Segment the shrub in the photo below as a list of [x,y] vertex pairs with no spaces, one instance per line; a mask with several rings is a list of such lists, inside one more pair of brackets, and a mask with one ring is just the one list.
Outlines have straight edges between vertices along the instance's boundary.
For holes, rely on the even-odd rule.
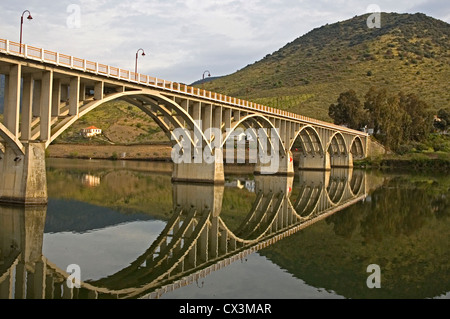
[[398,146],[398,147],[396,152],[401,155],[403,155],[412,151],[413,149],[412,145],[406,144],[405,144]]

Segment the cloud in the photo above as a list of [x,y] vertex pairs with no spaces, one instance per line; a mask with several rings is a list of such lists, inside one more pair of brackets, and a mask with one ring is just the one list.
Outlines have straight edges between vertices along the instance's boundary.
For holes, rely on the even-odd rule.
[[345,20],[364,13],[370,4],[375,3],[385,12],[414,13],[418,11],[449,22],[449,6],[446,1],[430,0],[367,1],[319,0],[315,1],[293,0],[142,0],[81,0],[75,1],[3,0],[0,4],[0,37],[18,42],[20,16],[24,9],[29,9],[35,19],[24,22],[24,42],[36,46],[126,69],[133,69],[137,50],[142,47],[146,52],[146,56],[139,59],[139,70],[143,73],[169,80],[190,83],[200,78],[204,70],[209,69],[214,76],[231,73],[273,52],[302,35],[325,24]]
[[412,6],[410,11],[417,12],[421,12],[425,13],[430,16],[437,18],[450,24],[450,6],[448,1],[442,0],[431,0],[429,1],[423,1],[419,3]]

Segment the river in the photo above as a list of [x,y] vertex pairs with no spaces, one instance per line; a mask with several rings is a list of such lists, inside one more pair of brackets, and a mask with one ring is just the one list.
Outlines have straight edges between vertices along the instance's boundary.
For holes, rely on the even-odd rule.
[[[68,296],[61,287],[68,275],[81,281],[81,288],[70,290],[69,298],[247,299],[403,299],[450,298],[450,182],[449,177],[431,173],[391,172],[334,169],[330,172],[297,172],[294,177],[254,176],[250,166],[226,168],[226,185],[213,186],[177,184],[171,183],[171,163],[156,162],[56,159],[49,158],[47,162],[47,171],[49,202],[47,207],[30,212],[23,208],[0,206],[2,235],[2,269],[9,264],[19,267],[25,259],[27,284],[18,279],[19,269],[14,268],[9,290],[2,275],[3,297],[16,298],[59,298]],[[39,268],[46,279],[38,281]],[[10,258],[15,251],[22,258]],[[46,287],[39,290],[39,282]]]

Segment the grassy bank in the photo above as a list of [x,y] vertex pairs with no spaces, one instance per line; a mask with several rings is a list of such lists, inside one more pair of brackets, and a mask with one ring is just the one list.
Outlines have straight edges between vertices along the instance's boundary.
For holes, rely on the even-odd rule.
[[[450,136],[446,135],[431,134],[425,141],[411,143],[402,147],[398,153],[372,152],[372,155],[362,160],[354,160],[354,168],[392,169],[403,169],[443,171],[446,172],[450,171]],[[69,143],[59,143],[51,144],[47,150],[47,157],[54,158],[104,159],[115,160],[171,161],[171,146],[167,143],[156,142],[143,144],[101,144],[94,140],[87,144],[85,140],[83,144]],[[298,166],[299,152],[293,152],[294,164]]]
[[[83,145],[61,144],[50,145],[47,151],[47,157],[54,158],[77,158],[82,159],[133,160],[162,161],[171,161],[171,146],[162,144],[148,145]],[[355,161],[353,166],[357,168],[394,169],[442,170],[446,172],[450,171],[450,152],[436,151],[438,152],[421,152],[402,154],[404,155],[395,154],[381,155]],[[298,166],[298,154],[294,153],[294,163]]]
[[430,153],[410,153],[402,155],[394,154],[386,155],[359,160],[354,162],[354,167],[361,168],[393,169],[406,169],[435,170],[447,172],[450,171],[450,153],[444,152],[434,152]]
[[169,161],[171,158],[171,146],[166,144],[149,144],[127,145],[112,145],[66,144],[51,144],[47,150],[47,157],[56,158],[68,158],[91,159],[106,159],[115,160],[119,159],[124,160],[142,160],[165,161]]
[[411,142],[405,145],[402,145],[396,153],[379,154],[360,160],[354,162],[354,167],[365,168],[376,168],[411,169],[442,170],[446,172],[450,170],[450,136],[442,134],[430,134],[423,142]]

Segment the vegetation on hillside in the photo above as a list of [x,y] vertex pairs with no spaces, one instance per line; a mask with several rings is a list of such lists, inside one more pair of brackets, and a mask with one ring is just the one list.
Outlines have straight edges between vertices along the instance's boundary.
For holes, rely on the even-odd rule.
[[426,102],[432,111],[436,111],[449,104],[448,79],[450,72],[450,24],[419,13],[410,14],[382,13],[381,29],[369,29],[366,24],[367,15],[357,16],[348,20],[320,27],[296,39],[279,50],[250,65],[232,74],[204,84],[205,89],[222,93],[324,120],[331,121],[328,115],[328,107],[342,91],[353,89],[359,97],[364,95],[371,86],[396,92],[402,91],[406,95],[413,93]]
[[[448,79],[450,75],[450,24],[419,13],[413,14],[382,13],[381,28],[369,29],[366,23],[368,15],[356,16],[350,19],[317,28],[289,43],[277,51],[250,65],[230,75],[194,84],[206,89],[327,121],[360,129],[366,125],[375,130],[375,137],[391,150],[401,154],[418,154],[441,158],[450,152],[450,138],[442,133],[448,130],[450,96],[448,92]],[[121,102],[109,102],[86,115],[59,138],[55,142],[90,143],[140,143],[168,141],[161,129],[147,116],[135,107]],[[104,138],[88,141],[81,138],[78,130],[88,125],[94,125],[103,129]],[[341,105],[345,105],[349,109],[343,110]]]
[[[81,118],[70,127],[59,137],[55,141],[55,143],[66,143],[83,144],[87,143],[102,144],[128,144],[158,142],[168,142],[168,138],[162,130],[151,118],[138,108],[123,101],[112,101],[101,105]],[[80,129],[94,125],[102,130],[102,135],[89,139],[82,137],[80,133]]]
[[379,158],[371,158],[356,162],[358,165],[367,166],[387,167],[394,166],[398,168],[407,166],[417,168],[450,169],[450,137],[447,133],[450,120],[450,108],[440,109],[435,116],[425,101],[421,101],[413,92],[407,95],[402,92],[395,94],[389,92],[385,89],[378,89],[372,86],[365,95],[364,103],[360,101],[354,90],[349,90],[340,94],[336,103],[329,105],[329,116],[333,119],[334,123],[356,129],[364,127],[373,130],[372,138],[376,139],[392,152]]
[[329,116],[333,119],[335,124],[347,126],[354,129],[359,129],[363,127],[368,127],[373,129],[375,137],[387,147],[395,151],[400,151],[401,147],[412,142],[421,142],[425,140],[433,130],[438,130],[434,123],[438,123],[445,131],[447,113],[443,108],[439,112],[444,117],[442,120],[444,123],[440,125],[441,119],[435,119],[426,102],[419,99],[415,94],[411,93],[407,95],[402,92],[395,94],[391,94],[385,89],[378,89],[372,86],[365,96],[365,102],[361,103],[354,90],[347,91],[340,94],[336,104],[329,105]]

